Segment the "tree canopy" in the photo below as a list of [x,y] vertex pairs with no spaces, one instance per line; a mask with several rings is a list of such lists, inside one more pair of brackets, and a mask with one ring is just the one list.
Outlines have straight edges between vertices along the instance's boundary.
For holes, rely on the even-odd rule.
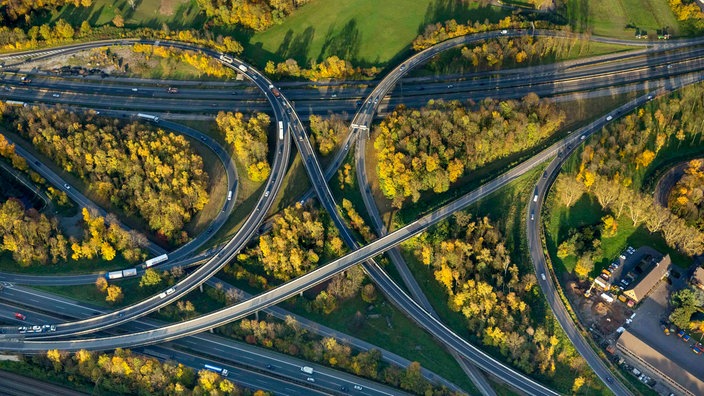
[[503,237],[493,223],[486,217],[473,220],[470,215],[461,212],[434,227],[430,231],[412,239],[406,244],[423,264],[432,268],[436,280],[447,294],[449,307],[454,311],[461,313],[470,332],[488,346],[495,347],[512,363],[528,373],[538,372],[543,374],[552,375],[555,369],[555,359],[559,353],[564,364],[572,351],[558,346],[558,339],[549,329],[542,326],[532,317],[530,301],[537,285],[534,273],[524,273],[511,259]]
[[193,152],[187,138],[135,122],[125,123],[92,115],[81,117],[60,107],[28,106],[11,111],[6,107],[3,121],[33,143],[37,150],[55,162],[63,169],[74,174],[84,181],[93,194],[132,215],[139,215],[146,221],[148,228],[173,241],[183,241],[185,237],[184,226],[209,200],[207,189],[208,176],[204,169],[202,158]]
[[226,142],[232,145],[239,161],[246,167],[249,178],[254,181],[260,182],[267,179],[271,171],[270,165],[267,161],[268,148],[267,141],[267,134],[270,123],[270,119],[268,115],[264,113],[256,113],[247,119],[242,113],[223,112],[219,112],[216,118],[216,122],[220,130],[224,135]]
[[374,143],[378,161],[377,172],[382,192],[399,208],[409,196],[416,203],[422,191],[431,190],[437,193],[444,192],[467,171],[475,169],[502,157],[533,147],[537,142],[550,136],[559,129],[566,116],[548,102],[540,99],[534,94],[528,94],[522,101],[510,100],[502,101],[490,99],[483,100],[476,109],[473,103],[464,104],[458,101],[431,101],[421,109],[407,109],[402,105],[386,117],[375,130],[377,136]]

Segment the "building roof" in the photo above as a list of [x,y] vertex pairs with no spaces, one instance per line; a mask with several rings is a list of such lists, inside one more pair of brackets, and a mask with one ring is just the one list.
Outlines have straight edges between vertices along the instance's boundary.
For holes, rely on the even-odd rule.
[[672,388],[679,394],[680,392],[689,395],[704,395],[704,382],[695,375],[647,344],[628,330],[626,330],[620,337],[617,342],[617,350],[623,353],[623,357],[633,362],[636,368],[657,372],[667,383]]
[[669,255],[666,255],[663,259],[653,265],[645,274],[641,275],[639,279],[635,284],[631,284],[629,288],[624,291],[625,295],[635,301],[638,302],[644,298],[658,282],[660,280],[665,276],[671,265],[671,260]]
[[695,271],[693,275],[691,280],[692,284],[699,288],[704,289],[704,268],[702,267],[698,267]]

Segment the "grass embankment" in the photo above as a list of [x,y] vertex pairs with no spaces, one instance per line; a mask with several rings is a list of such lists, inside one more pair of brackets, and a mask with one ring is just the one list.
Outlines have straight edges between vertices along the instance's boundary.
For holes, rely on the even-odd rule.
[[[307,311],[299,304],[287,302],[284,307],[290,311],[314,321],[323,323],[327,326],[384,348],[410,360],[420,362],[422,366],[440,375],[461,387],[470,394],[477,394],[477,390],[461,369],[453,357],[428,334],[387,301],[382,298],[379,291],[379,297],[369,310],[369,304],[362,301],[359,296],[341,303],[337,310],[328,315]],[[357,311],[361,312],[365,318],[361,327],[355,324],[354,318]]]
[[[545,65],[554,63],[628,51],[633,50],[634,46],[621,45],[584,40],[580,40],[566,45],[556,53],[550,53],[542,55],[532,62],[528,61],[521,63],[516,63],[514,58],[506,56],[501,66],[492,68],[497,70],[526,67],[534,65]],[[418,77],[432,75],[457,74],[476,72],[477,68],[472,65],[472,60],[462,56],[462,48],[473,49],[475,45],[466,45],[461,47],[454,48],[437,55],[428,63],[411,72],[412,76]],[[538,36],[535,41],[542,40]]]
[[[96,273],[134,267],[136,265],[128,262],[118,253],[113,261],[107,261],[97,258],[90,260],[82,259],[77,261],[73,260],[66,262],[55,264],[46,264],[48,265],[35,264],[25,267],[21,266],[14,260],[9,252],[3,252],[0,256],[0,272],[4,272],[20,274],[49,276],[54,275],[67,275],[84,274],[96,272]],[[69,255],[71,254],[69,245]]]
[[479,7],[473,3],[466,5],[462,3],[433,0],[388,0],[384,1],[370,0],[338,0],[334,2],[323,0],[314,0],[299,9],[281,24],[249,37],[238,36],[245,46],[245,53],[248,58],[257,60],[257,64],[264,65],[269,58],[278,62],[290,58],[296,59],[301,66],[307,67],[313,62],[318,62],[333,54],[361,66],[383,66],[395,59],[405,57],[411,43],[427,24],[455,19],[460,23],[477,20],[482,22],[486,19],[495,22],[509,14],[506,10],[489,7]]
[[[525,237],[526,221],[526,208],[536,182],[541,177],[543,166],[529,172],[503,188],[466,209],[475,219],[486,216],[494,223],[506,240],[506,248],[510,252],[511,262],[518,263],[522,273],[533,272]],[[443,322],[463,337],[481,346],[480,339],[467,331],[466,319],[459,313],[450,310],[447,303],[448,294],[440,283],[436,281],[432,269],[422,264],[410,251],[403,247],[402,252],[416,279],[423,289],[424,293],[440,316]],[[552,330],[563,344],[569,342],[551,313],[542,294],[537,289],[526,302],[530,307],[530,316],[537,322]],[[557,367],[554,375],[550,377],[534,373],[530,375],[547,383],[554,389],[564,392],[570,391],[575,376],[587,373],[576,373],[556,361]],[[482,349],[492,354],[500,360],[505,360],[496,348],[482,346]],[[599,394],[604,391],[599,383],[588,382],[587,386],[591,387],[590,391]]]
[[[122,288],[124,297],[119,303],[111,304],[105,301],[105,294],[98,291],[94,284],[56,287],[50,286],[34,286],[34,288],[48,292],[68,297],[79,301],[86,302],[105,308],[115,309],[134,304],[161,292],[169,287],[163,280],[160,286],[146,287],[139,287],[140,277],[136,277],[108,283],[117,285]],[[195,308],[196,315],[212,311],[224,307],[220,303],[209,297],[206,293],[202,293],[197,289],[184,296],[181,300],[192,302]],[[158,319],[173,321],[174,319],[158,313],[153,316]],[[204,286],[204,290],[208,288],[208,286]]]
[[665,27],[670,27],[670,33],[674,36],[681,34],[680,27],[666,0],[603,0],[599,1],[587,0],[568,0],[566,14],[573,31],[582,32],[590,32],[595,35],[622,38],[635,39],[635,27],[645,30],[652,36],[656,34],[656,30]]
[[439,194],[425,191],[417,203],[405,202],[402,211],[396,211],[391,208],[390,201],[384,197],[379,188],[376,166],[377,162],[376,151],[372,145],[377,136],[373,135],[366,145],[367,153],[367,175],[370,187],[380,210],[383,221],[388,225],[391,231],[410,222],[440,206],[467,193],[493,179],[557,141],[563,138],[569,133],[587,123],[638,95],[638,91],[627,94],[617,94],[609,96],[596,98],[580,98],[570,101],[557,103],[557,107],[566,113],[566,118],[560,132],[542,142],[532,149],[496,160],[478,169],[468,171],[455,183],[451,185],[449,191]]
[[147,0],[135,1],[136,5],[133,10],[127,1],[117,2],[110,0],[92,0],[92,7],[81,7],[77,8],[72,6],[63,7],[51,15],[51,20],[55,21],[61,18],[75,26],[79,26],[85,19],[93,26],[109,24],[117,14],[123,15],[125,27],[147,27],[160,29],[163,23],[167,23],[171,29],[201,28],[205,20],[205,15],[201,13],[196,0]]
[[219,158],[207,147],[203,143],[196,139],[188,138],[195,153],[203,158],[204,169],[209,176],[207,190],[209,194],[209,200],[202,210],[192,217],[191,221],[185,225],[184,229],[190,236],[196,236],[205,230],[220,213],[227,198],[228,190],[228,182],[226,170]]

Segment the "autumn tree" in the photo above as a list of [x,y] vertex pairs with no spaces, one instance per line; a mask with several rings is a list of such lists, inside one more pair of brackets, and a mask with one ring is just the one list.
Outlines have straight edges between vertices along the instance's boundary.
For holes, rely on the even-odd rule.
[[270,117],[264,113],[257,113],[248,119],[241,113],[223,112],[219,112],[216,118],[216,122],[222,134],[224,134],[226,142],[232,145],[239,161],[246,167],[249,179],[259,182],[263,181],[267,179],[271,171],[270,166],[267,160],[268,149],[267,142],[267,134],[270,123]]
[[160,274],[156,270],[152,268],[145,269],[145,271],[140,280],[139,285],[141,287],[145,287],[158,286],[162,281]]
[[112,20],[113,25],[116,27],[120,28],[124,27],[124,19],[122,15],[120,14],[116,14]]
[[373,303],[377,298],[377,293],[375,287],[372,283],[370,283],[365,285],[362,289],[361,294],[362,300],[368,303]]
[[426,106],[418,110],[410,109],[400,106],[385,118],[376,129],[377,136],[374,143],[378,162],[376,168],[382,193],[397,207],[401,207],[404,201],[410,198],[414,203],[418,200],[422,191],[431,190],[437,193],[445,192],[468,171],[475,169],[516,152],[528,149],[557,131],[565,119],[565,114],[548,102],[540,100],[535,94],[529,94],[520,101],[510,100],[503,101],[488,99],[481,102],[478,107],[471,103],[464,104],[458,101],[429,101]]
[[285,208],[282,213],[273,218],[273,227],[271,232],[260,236],[258,248],[256,253],[265,271],[277,279],[286,280],[304,274],[316,267],[324,250],[326,240],[331,237],[320,219],[320,215],[317,210],[305,208],[299,204]]
[[107,293],[108,283],[105,277],[103,276],[99,276],[96,280],[95,284],[97,289],[100,293]]
[[107,295],[105,300],[109,303],[114,304],[121,302],[124,296],[122,290],[119,286],[115,285],[111,285],[107,287],[106,291]]
[[59,107],[27,106],[3,113],[3,121],[11,123],[22,136],[32,141],[38,151],[55,161],[60,167],[85,181],[92,193],[107,203],[120,207],[129,214],[137,214],[146,220],[148,227],[172,242],[183,242],[182,229],[192,216],[203,208],[209,199],[207,191],[208,179],[201,157],[195,154],[186,138],[137,122],[125,123],[100,117],[93,114],[80,115]]
[[58,229],[58,222],[55,218],[49,219],[43,214],[39,214],[34,208],[26,210],[20,201],[15,199],[9,199],[0,205],[0,251],[7,251],[12,253],[13,260],[17,262],[22,266],[28,266],[33,263],[46,264],[67,260],[68,254],[68,241]]
[[553,186],[556,196],[558,197],[561,204],[567,207],[571,207],[584,193],[584,185],[575,178],[565,174],[560,173],[557,177]]
[[582,256],[578,258],[574,271],[577,276],[581,279],[587,278],[589,274],[594,268],[594,262],[591,256],[587,254]]
[[364,272],[360,266],[356,265],[339,274],[335,275],[330,281],[326,289],[329,294],[340,300],[345,300],[354,297],[359,292],[362,282],[365,277]]
[[343,117],[336,115],[331,115],[328,117],[323,117],[315,115],[311,115],[309,118],[309,122],[311,135],[311,142],[318,150],[321,155],[325,156],[332,152],[336,145],[340,142],[340,138],[346,133],[348,127]]

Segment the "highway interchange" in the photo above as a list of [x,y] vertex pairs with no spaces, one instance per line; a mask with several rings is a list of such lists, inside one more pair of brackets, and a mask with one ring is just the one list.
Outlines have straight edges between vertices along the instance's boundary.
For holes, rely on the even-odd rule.
[[[353,252],[349,255],[292,282],[279,289],[255,297],[254,299],[191,321],[133,335],[127,344],[121,336],[81,341],[48,341],[62,349],[73,350],[77,348],[104,349],[109,347],[137,345],[192,334],[238,318],[287,298],[299,291],[326,280],[335,273],[354,264],[368,259],[392,247],[401,241],[423,230],[445,217],[494,191],[557,153],[566,142],[559,142],[489,183],[459,199],[405,227]],[[335,206],[320,167],[297,115],[290,105],[281,107],[281,103],[286,103],[285,97],[278,101],[267,94],[267,98],[272,103],[277,120],[282,119],[290,126],[295,141],[306,160],[304,162],[324,205],[331,213],[335,213]],[[460,339],[452,341],[457,351],[487,370],[517,385],[519,389],[531,394],[553,394],[553,392],[526,378],[490,358],[483,362],[481,354]],[[354,117],[352,131],[348,136],[347,144],[358,134],[359,126],[368,126],[374,116],[376,106],[395,85],[397,80],[416,64],[409,60],[395,70],[379,84],[362,106],[361,111]],[[446,336],[459,338],[431,317],[421,308],[414,305],[409,297],[389,279],[392,285],[381,287],[397,305],[409,305],[405,310],[415,319],[421,322],[428,322],[425,326],[442,339]],[[96,322],[92,320],[73,327],[63,326],[58,334],[82,334],[116,325],[146,314],[148,309],[136,309],[128,307],[119,319],[115,313],[100,317],[99,323],[86,330],[85,323]],[[12,350],[39,351],[47,349],[42,343],[47,341],[25,341],[19,346],[11,341],[3,342],[2,347]],[[275,167],[267,191],[271,191],[272,198],[281,180],[284,170],[276,167],[278,155],[274,159]],[[381,286],[385,275],[380,269],[376,273],[371,262],[366,268],[372,278]],[[230,258],[236,249],[231,241],[219,254]],[[266,95],[268,90],[263,76],[257,75],[254,81]],[[288,145],[278,141],[277,153],[288,156]],[[267,200],[261,200],[257,207],[263,210]],[[177,291],[187,289],[190,284],[179,285]],[[223,261],[213,257],[203,268],[214,262]],[[348,144],[337,155],[346,155]],[[338,161],[333,162],[333,172],[326,172],[326,176],[333,173]],[[344,229],[344,223],[338,223],[338,228]],[[396,288],[396,295],[388,293]],[[438,51],[447,49],[440,47]]]

